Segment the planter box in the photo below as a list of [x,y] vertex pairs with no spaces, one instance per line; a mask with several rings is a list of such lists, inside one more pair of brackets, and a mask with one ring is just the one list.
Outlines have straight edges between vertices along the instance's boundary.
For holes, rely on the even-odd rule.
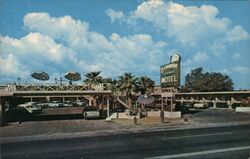
[[250,107],[236,107],[236,112],[250,112]]
[[164,117],[167,118],[181,118],[181,112],[180,111],[176,111],[170,112],[168,111],[164,111]]
[[[179,111],[174,111],[172,112],[168,111],[164,111],[164,118],[180,118],[181,116],[181,112]],[[147,114],[148,117],[160,117],[160,111],[148,111]]]

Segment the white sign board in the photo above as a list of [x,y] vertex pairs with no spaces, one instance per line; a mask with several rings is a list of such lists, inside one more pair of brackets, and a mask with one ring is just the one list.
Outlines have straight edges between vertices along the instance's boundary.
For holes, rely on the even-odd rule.
[[175,93],[173,92],[163,92],[165,93],[161,93],[161,97],[165,97],[168,98],[176,96],[175,95]]

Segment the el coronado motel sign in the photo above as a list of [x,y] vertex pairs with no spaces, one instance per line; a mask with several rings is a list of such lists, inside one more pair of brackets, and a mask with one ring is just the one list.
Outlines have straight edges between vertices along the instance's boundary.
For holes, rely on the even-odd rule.
[[177,61],[177,59],[173,59],[174,56],[178,56],[180,55],[173,55],[171,58],[171,63],[167,64],[164,65],[160,67],[161,80],[160,78],[161,86],[163,88],[172,87],[176,87],[180,85],[180,57],[179,57]]

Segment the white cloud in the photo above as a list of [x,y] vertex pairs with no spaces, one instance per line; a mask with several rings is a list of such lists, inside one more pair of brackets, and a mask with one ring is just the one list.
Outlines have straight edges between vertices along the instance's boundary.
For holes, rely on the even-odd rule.
[[28,68],[22,67],[22,66],[19,62],[17,58],[11,53],[5,58],[1,57],[0,58],[0,66],[1,64],[0,71],[0,76],[3,77],[14,77],[18,78],[17,77],[25,78],[27,78],[25,77],[29,75],[29,70],[25,70]]
[[74,52],[60,44],[58,44],[52,39],[48,36],[38,33],[36,33],[32,32],[27,35],[23,37],[20,39],[15,39],[7,36],[5,37],[1,37],[2,46],[2,52],[12,52],[16,55],[22,57],[20,56],[24,56],[26,59],[28,55],[32,60],[37,59],[41,60],[45,59],[53,62],[60,63],[66,56],[66,58],[70,58],[72,61],[74,58]]
[[124,15],[122,11],[115,11],[111,9],[109,9],[105,11],[107,15],[111,18],[111,21],[112,23],[116,21],[116,20],[120,20],[124,18]]
[[245,67],[237,66],[239,67],[235,67],[231,69],[234,73],[237,73],[246,74],[250,75],[250,67]]
[[200,63],[205,62],[208,58],[208,57],[207,53],[203,52],[198,52],[198,53],[194,55],[193,60],[195,63]]
[[135,72],[141,74],[147,70],[151,74],[155,74],[156,67],[159,67],[159,63],[164,63],[167,55],[165,55],[163,50],[166,46],[166,43],[162,41],[154,41],[150,35],[144,34],[136,34],[128,36],[121,36],[115,32],[108,37],[96,32],[94,32],[89,30],[89,26],[87,22],[76,20],[69,16],[57,17],[52,17],[47,13],[28,13],[24,18],[24,26],[31,32],[27,35],[19,39],[12,38],[7,36],[1,37],[3,54],[8,55],[10,51],[19,61],[19,68],[27,68],[29,72],[40,70],[42,70],[51,74],[66,72],[70,70],[80,71],[80,73],[84,73],[92,71],[103,71],[103,76],[116,77],[124,72]]
[[71,47],[76,47],[82,41],[81,45],[88,46],[88,33],[89,25],[87,22],[83,22],[79,20],[75,20],[70,16],[56,17],[52,17],[47,13],[28,13],[24,18],[24,26],[28,28],[31,31],[35,31],[48,36],[54,39],[57,39],[64,42]]
[[211,46],[210,45],[208,49],[213,55],[213,56],[217,57],[217,58],[221,56],[222,54],[226,52],[226,47],[222,41],[219,41],[212,43]]
[[[195,46],[199,43],[210,42],[208,46],[219,41],[223,43],[228,42],[236,42],[242,40],[248,39],[249,35],[242,26],[237,26],[232,28],[232,21],[228,18],[225,17],[221,18],[219,16],[219,10],[215,7],[211,5],[202,5],[201,7],[191,6],[186,6],[177,3],[151,0],[150,1],[146,1],[139,5],[136,10],[132,11],[129,15],[126,16],[122,13],[123,16],[120,17],[121,22],[125,21],[129,24],[135,24],[139,20],[143,20],[149,23],[154,25],[157,30],[161,30],[165,33],[167,37],[174,38],[179,42],[185,45],[191,46]],[[117,13],[121,11],[119,11],[112,11]],[[112,21],[113,17],[109,15]],[[119,17],[116,17],[116,20],[119,20]]]
[[234,73],[235,74],[236,73],[241,74],[250,75],[250,67],[237,66],[232,68],[223,69],[218,72],[220,72],[228,74],[230,74]]
[[234,59],[235,60],[240,58],[240,54],[239,53],[235,53],[232,57],[232,59]]
[[243,40],[249,39],[250,37],[250,36],[247,31],[246,31],[241,27],[243,26],[238,26],[240,25],[236,26],[231,30],[228,31],[226,39],[227,41],[232,42]]
[[228,69],[223,69],[215,72],[220,72],[228,75],[229,74],[232,72]]
[[197,52],[196,54],[191,57],[193,58],[187,59],[184,63],[183,61],[183,66],[185,67],[196,66],[201,64],[205,62],[209,59],[209,57],[206,52]]
[[5,72],[10,72],[9,75],[12,74],[12,76],[20,76],[25,79],[30,78],[30,72],[37,71],[41,71],[41,70],[50,72],[60,67],[65,71],[68,66],[76,66],[78,62],[76,55],[70,48],[65,47],[61,44],[58,44],[52,39],[48,36],[38,33],[31,32],[27,35],[19,39],[15,39],[7,36],[5,37],[0,36],[1,42],[2,61],[3,65],[1,65],[2,70],[4,70],[4,74],[8,74]]

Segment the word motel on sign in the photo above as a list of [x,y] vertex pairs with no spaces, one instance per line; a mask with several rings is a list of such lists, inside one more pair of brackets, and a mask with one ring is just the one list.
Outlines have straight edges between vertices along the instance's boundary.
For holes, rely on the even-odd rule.
[[169,76],[167,77],[163,77],[161,80],[162,83],[177,82],[176,76]]

